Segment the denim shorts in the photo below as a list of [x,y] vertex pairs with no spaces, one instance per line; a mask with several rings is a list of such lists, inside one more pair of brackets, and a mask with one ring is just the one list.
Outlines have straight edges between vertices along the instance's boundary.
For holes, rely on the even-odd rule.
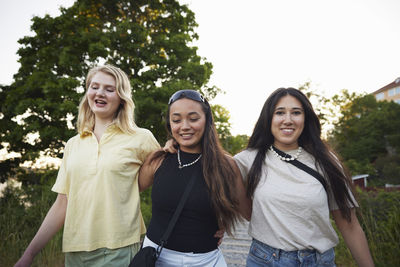
[[[156,262],[156,267],[227,267],[225,260],[221,251],[219,248],[209,252],[203,253],[181,252],[163,248],[159,257]],[[143,247],[150,246],[157,248],[159,246],[150,240],[146,236],[143,243]]]
[[335,267],[335,258],[334,249],[332,248],[328,250],[323,253],[319,253],[318,251],[309,249],[292,251],[286,251],[279,249],[271,247],[255,239],[253,239],[247,259],[246,267],[268,267],[266,266],[280,267]]

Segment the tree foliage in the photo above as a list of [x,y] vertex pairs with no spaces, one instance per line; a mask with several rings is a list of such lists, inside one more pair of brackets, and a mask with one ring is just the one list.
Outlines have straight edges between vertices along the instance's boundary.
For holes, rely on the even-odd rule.
[[232,155],[234,155],[238,153],[247,147],[249,136],[245,135],[238,135],[234,136],[230,135],[222,142],[223,145],[226,150],[227,151]]
[[78,103],[84,92],[84,79],[89,69],[94,65],[108,63],[118,66],[127,73],[131,81],[136,108],[136,123],[141,127],[150,129],[161,143],[166,139],[163,118],[169,96],[176,90],[189,88],[199,90],[211,100],[219,92],[217,88],[207,85],[212,71],[212,64],[197,55],[197,48],[189,44],[198,37],[195,31],[196,24],[194,13],[186,6],[175,0],[98,0],[77,0],[71,8],[61,8],[61,15],[57,17],[46,16],[33,18],[31,28],[34,33],[19,40],[21,46],[18,51],[20,68],[14,76],[14,83],[0,87],[0,149],[7,145],[7,152],[18,152],[22,156],[0,162],[1,181],[5,180],[20,163],[35,160],[41,151],[45,151],[47,155],[60,157],[65,141],[74,135]]
[[222,106],[220,105],[212,105],[212,111],[214,119],[214,122],[217,129],[219,135],[219,139],[220,139],[222,143],[228,136],[232,136],[230,131],[231,125],[229,121],[230,117],[229,111]]
[[[400,151],[400,136],[399,132],[400,126],[400,105],[393,102],[377,101],[373,95],[350,96],[351,101],[349,101],[349,95],[340,97],[336,95],[334,99],[338,103],[343,103],[340,107],[341,111],[341,116],[336,124],[334,129],[331,134],[330,142],[347,163],[348,166],[353,172],[375,174],[375,168],[370,164],[375,164],[378,158],[385,157],[389,155]],[[386,171],[387,174],[394,171]]]
[[393,102],[377,102],[373,95],[351,93],[347,90],[343,90],[329,99],[315,91],[308,82],[298,87],[302,92],[306,94],[312,103],[316,112],[320,119],[323,127],[331,127],[330,130],[325,129],[329,142],[335,149],[343,159],[346,165],[353,174],[365,173],[370,174],[370,181],[375,185],[382,185],[385,183],[392,183],[396,184],[400,183],[398,154],[400,150],[400,105]]
[[304,94],[305,94],[312,104],[313,108],[319,119],[322,127],[328,123],[332,113],[332,111],[329,105],[327,104],[331,101],[316,90],[312,88],[311,83],[312,82],[305,82],[304,84],[300,85],[298,89]]
[[374,177],[375,177],[378,182],[381,181],[381,184],[386,183],[392,184],[396,184],[396,185],[400,184],[400,155],[387,155],[379,157],[378,158],[375,163],[376,173]]

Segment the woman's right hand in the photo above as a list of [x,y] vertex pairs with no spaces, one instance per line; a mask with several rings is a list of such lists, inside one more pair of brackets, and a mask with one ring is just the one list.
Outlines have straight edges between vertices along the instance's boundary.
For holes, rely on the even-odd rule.
[[33,261],[33,257],[30,257],[28,254],[27,256],[24,252],[24,254],[18,261],[14,266],[15,267],[27,267],[31,266],[31,265]]

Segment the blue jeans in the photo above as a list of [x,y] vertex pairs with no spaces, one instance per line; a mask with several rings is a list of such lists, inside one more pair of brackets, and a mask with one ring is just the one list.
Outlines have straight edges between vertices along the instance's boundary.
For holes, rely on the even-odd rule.
[[335,267],[335,258],[334,249],[332,248],[321,254],[315,250],[308,250],[286,251],[279,249],[274,248],[267,245],[255,239],[253,239],[247,259],[246,267],[323,267],[321,266],[330,267]]

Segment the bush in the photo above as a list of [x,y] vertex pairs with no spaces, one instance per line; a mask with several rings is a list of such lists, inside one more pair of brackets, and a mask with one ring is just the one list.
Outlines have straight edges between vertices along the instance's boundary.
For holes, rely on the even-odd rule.
[[140,206],[142,214],[146,227],[149,225],[150,220],[152,216],[152,208],[151,191],[151,187],[146,190],[140,193],[140,199],[141,201]]
[[[56,172],[47,170],[42,173],[43,177],[52,179],[46,179],[45,185],[34,185],[24,188],[9,186],[6,187],[0,200],[0,266],[13,266],[22,255],[25,249],[34,236],[55,199],[57,194],[51,191],[51,186],[55,178]],[[64,257],[61,251],[62,247],[62,231],[60,231],[36,257],[33,266],[63,266],[64,261]]]
[[[388,267],[393,266],[400,266],[400,207],[400,191],[386,192],[382,190],[374,192],[359,192],[359,202],[361,210],[359,216],[359,220],[368,240],[370,250],[376,266]],[[356,266],[354,261],[342,238],[339,233],[340,242],[335,249],[336,255],[336,262],[338,266]]]

